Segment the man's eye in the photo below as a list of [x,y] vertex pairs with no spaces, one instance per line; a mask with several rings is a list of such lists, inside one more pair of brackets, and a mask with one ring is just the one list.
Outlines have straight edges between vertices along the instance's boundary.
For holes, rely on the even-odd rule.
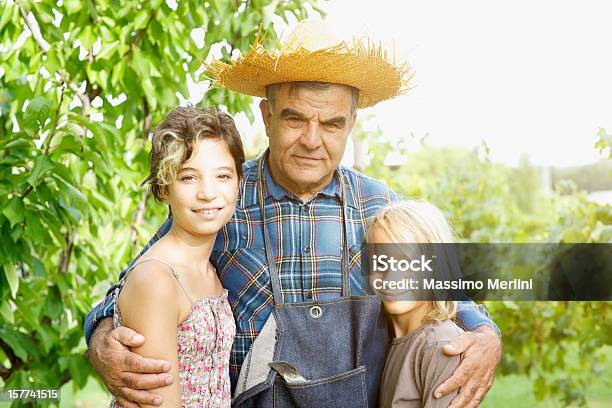
[[295,117],[291,117],[287,119],[289,125],[294,126],[301,125],[304,121],[304,119],[303,118]]
[[221,179],[221,180],[226,181],[231,179],[231,175],[227,174],[222,174],[217,177]]

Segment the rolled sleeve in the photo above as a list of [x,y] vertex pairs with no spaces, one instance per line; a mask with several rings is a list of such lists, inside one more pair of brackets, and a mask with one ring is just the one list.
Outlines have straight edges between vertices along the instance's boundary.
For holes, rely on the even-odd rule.
[[94,330],[99,322],[103,319],[108,317],[112,317],[113,313],[114,305],[114,300],[112,294],[116,288],[116,285],[113,285],[103,300],[94,306],[94,307],[86,316],[84,325],[85,337],[88,346]]
[[481,304],[477,304],[471,300],[458,301],[456,321],[464,330],[473,331],[479,327],[484,325],[492,328],[501,337],[501,332],[497,325],[493,321],[490,317],[485,307]]

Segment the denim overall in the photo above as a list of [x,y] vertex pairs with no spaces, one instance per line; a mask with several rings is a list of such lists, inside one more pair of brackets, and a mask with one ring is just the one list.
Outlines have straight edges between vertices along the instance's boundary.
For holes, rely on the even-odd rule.
[[[274,302],[274,309],[266,325],[270,323],[275,327],[270,332],[270,344],[263,346],[270,351],[270,359],[260,383],[245,390],[234,399],[232,407],[250,407],[353,408],[378,406],[378,392],[389,340],[389,333],[379,299],[374,295],[350,296],[346,216],[345,183],[341,174],[343,236],[344,240],[342,259],[342,297],[332,300],[283,303],[275,253],[267,226],[262,188],[263,174],[263,159],[258,169],[259,198],[264,228],[264,240]],[[262,358],[259,352],[246,357],[241,369],[248,372],[251,358]],[[265,326],[253,345],[264,336]]]

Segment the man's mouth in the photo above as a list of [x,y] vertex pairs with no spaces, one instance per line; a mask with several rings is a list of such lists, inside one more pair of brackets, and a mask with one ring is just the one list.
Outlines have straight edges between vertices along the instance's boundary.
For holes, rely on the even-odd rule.
[[316,161],[321,160],[321,159],[313,157],[305,156],[295,155],[293,156],[301,160],[312,161]]

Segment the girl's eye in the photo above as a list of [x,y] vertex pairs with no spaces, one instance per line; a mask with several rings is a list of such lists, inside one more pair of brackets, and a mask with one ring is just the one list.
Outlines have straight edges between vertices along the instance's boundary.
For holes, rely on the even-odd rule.
[[191,181],[195,180],[195,176],[190,175],[188,176],[183,176],[181,179],[181,181]]

